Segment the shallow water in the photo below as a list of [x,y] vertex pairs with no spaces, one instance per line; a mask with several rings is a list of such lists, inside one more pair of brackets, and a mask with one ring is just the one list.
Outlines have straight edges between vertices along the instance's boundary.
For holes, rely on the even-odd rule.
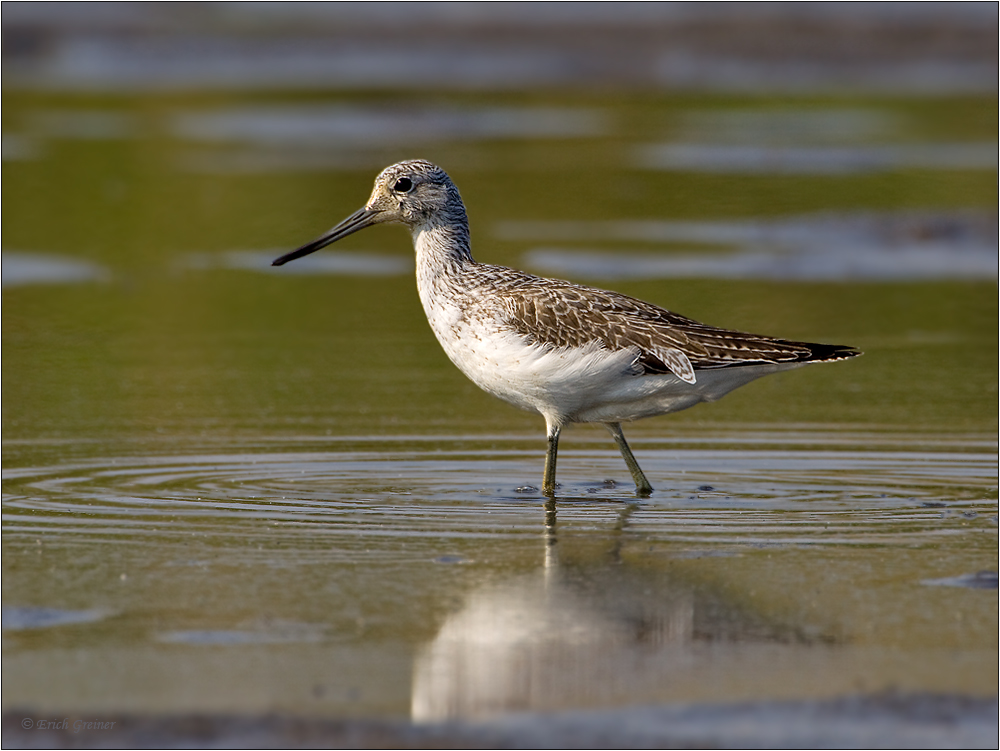
[[109,456],[5,471],[6,667],[22,706],[79,710],[280,711],[399,716],[425,720],[486,717],[502,711],[614,706],[665,701],[818,698],[885,688],[989,694],[995,687],[996,592],[961,578],[989,565],[996,550],[995,456],[989,437],[890,436],[865,448],[862,436],[808,430],[715,434],[711,447],[636,445],[656,492],[650,499],[636,500],[619,457],[597,444],[564,451],[559,502],[546,504],[532,486],[542,458],[525,438],[465,436],[392,440],[289,441],[224,453]]
[[[653,704],[826,698],[888,689],[995,697],[997,682],[997,496],[996,99],[992,89],[946,87],[890,97],[872,93],[630,90],[411,90],[249,87],[170,88],[188,69],[170,63],[136,90],[140,66],[101,79],[101,65],[129,51],[110,42],[89,71],[55,63],[44,87],[23,76],[4,93],[3,502],[4,707],[41,712],[235,712],[437,720],[490,718],[516,710],[613,709]],[[448,363],[425,323],[412,280],[412,251],[404,231],[378,227],[280,270],[268,263],[360,207],[380,167],[418,155],[448,168],[469,206],[476,257],[617,289],[713,324],[787,337],[857,345],[865,357],[763,379],[711,405],[625,427],[656,493],[638,500],[615,446],[603,430],[574,426],[561,443],[557,503],[539,494],[544,453],[543,422],[483,395]],[[105,81],[67,90],[66,75]]]

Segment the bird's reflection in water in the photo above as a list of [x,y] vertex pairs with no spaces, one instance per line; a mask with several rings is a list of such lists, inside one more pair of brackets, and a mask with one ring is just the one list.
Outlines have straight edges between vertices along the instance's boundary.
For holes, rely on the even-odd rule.
[[801,643],[804,639],[792,628],[772,624],[725,603],[717,593],[704,593],[691,584],[669,578],[661,566],[638,566],[622,560],[621,552],[630,519],[641,508],[637,502],[624,506],[599,556],[570,562],[560,561],[560,547],[554,499],[545,505],[544,563],[540,571],[472,590],[461,610],[448,617],[433,640],[419,651],[414,670],[412,717],[418,720],[477,717],[512,711],[603,705],[644,695],[644,687],[652,689],[671,679],[672,670],[689,665],[696,642],[758,640]]

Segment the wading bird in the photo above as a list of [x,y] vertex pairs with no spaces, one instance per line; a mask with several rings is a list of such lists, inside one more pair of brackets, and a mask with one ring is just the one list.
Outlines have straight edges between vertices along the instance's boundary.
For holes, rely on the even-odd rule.
[[546,420],[548,445],[541,493],[554,497],[558,443],[562,428],[569,423],[601,423],[610,431],[635,482],[638,496],[648,496],[653,490],[626,441],[620,423],[682,410],[703,401],[713,401],[758,377],[812,363],[844,360],[861,354],[851,347],[790,341],[709,326],[628,296],[473,260],[466,209],[456,187],[442,168],[421,159],[393,164],[378,175],[368,204],[320,237],[272,262],[278,267],[374,224],[401,223],[411,229],[415,250],[418,293],[431,328],[451,361],[480,388],[518,407],[541,414]]

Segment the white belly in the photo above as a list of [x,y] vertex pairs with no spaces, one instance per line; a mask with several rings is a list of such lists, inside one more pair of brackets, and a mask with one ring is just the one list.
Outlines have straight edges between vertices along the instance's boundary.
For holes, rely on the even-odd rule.
[[482,389],[520,408],[539,413],[560,423],[577,421],[576,415],[600,402],[620,383],[636,355],[628,352],[609,352],[596,344],[585,349],[555,348],[526,343],[523,337],[509,330],[489,332],[460,327],[451,338],[438,337],[449,357],[461,371]]
[[639,350],[609,351],[596,342],[582,348],[552,347],[527,343],[525,338],[496,320],[468,322],[457,309],[440,308],[427,317],[448,357],[460,370],[483,390],[520,408],[539,413],[555,424],[578,422],[621,422],[685,409],[703,401],[711,401],[756,378],[785,368],[776,364],[698,371],[695,384],[686,383],[674,375],[641,375],[633,366]]

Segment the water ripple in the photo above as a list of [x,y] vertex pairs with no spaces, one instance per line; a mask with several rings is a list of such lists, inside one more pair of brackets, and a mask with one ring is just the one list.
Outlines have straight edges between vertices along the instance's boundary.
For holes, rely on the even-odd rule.
[[[543,499],[522,486],[539,472],[540,459],[533,451],[481,450],[368,451],[261,453],[120,457],[5,471],[4,523],[7,536],[36,534],[140,538],[198,534],[279,537],[291,534],[358,536],[379,539],[437,536],[471,538],[496,534],[537,534]],[[561,457],[560,524],[581,528],[612,528],[625,503],[637,505],[627,524],[629,533],[667,539],[733,544],[918,544],[975,527],[996,531],[996,454],[970,452],[657,449],[640,452],[658,493],[638,503],[624,478],[619,456],[605,450],[566,451]]]

